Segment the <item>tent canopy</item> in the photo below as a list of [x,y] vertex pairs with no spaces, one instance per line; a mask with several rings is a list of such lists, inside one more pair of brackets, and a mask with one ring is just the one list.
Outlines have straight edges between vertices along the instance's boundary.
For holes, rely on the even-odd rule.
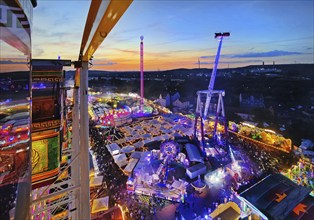
[[109,196],[106,196],[106,197],[94,199],[93,201],[92,208],[92,214],[102,211],[108,210],[109,204]]
[[264,215],[271,219],[310,219],[311,216],[314,216],[314,197],[310,196],[309,194],[311,190],[308,188],[300,186],[290,180],[286,177],[280,174],[276,174],[268,176],[240,194],[240,196],[245,203],[253,205],[255,209],[259,210],[261,215]]
[[132,145],[136,148],[139,148],[144,146],[144,144],[141,140],[140,142],[137,142]]
[[125,172],[130,173],[132,172],[137,163],[139,159],[137,159],[131,158],[128,163],[124,170]]
[[113,143],[109,145],[107,145],[107,148],[111,155],[114,155],[119,153],[120,152],[120,148],[118,144],[117,143]]
[[116,164],[120,167],[125,166],[128,162],[127,163],[127,158],[125,154],[120,154],[113,156],[113,158]]
[[103,176],[91,176],[90,179],[90,187],[94,187],[101,186],[103,181]]
[[135,147],[130,145],[123,147],[120,152],[123,153],[132,153],[130,152],[134,151]]
[[186,146],[186,150],[188,155],[189,160],[191,161],[204,163],[204,162],[197,147],[198,146],[196,146],[192,144],[188,143],[184,146]]
[[133,158],[140,159],[141,157],[142,152],[136,151],[131,154],[131,158]]
[[221,204],[209,215],[215,220],[222,219],[235,220],[239,219],[241,211],[237,204],[233,202],[229,202],[225,204]]

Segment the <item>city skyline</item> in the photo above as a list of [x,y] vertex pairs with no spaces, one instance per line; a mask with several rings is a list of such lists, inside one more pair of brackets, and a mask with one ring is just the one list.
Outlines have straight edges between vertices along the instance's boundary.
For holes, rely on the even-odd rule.
[[[139,70],[139,54],[140,36],[144,34],[144,71],[183,68],[198,68],[198,59],[202,68],[212,68],[218,45],[218,41],[214,39],[214,32],[230,32],[232,36],[224,41],[221,53],[219,68],[234,67],[261,64],[272,64],[273,60],[277,64],[304,63],[313,63],[314,57],[313,41],[314,37],[313,6],[313,1],[279,1],[156,1],[134,1],[119,21],[94,55],[93,70],[110,70],[114,71]],[[33,22],[33,58],[41,58],[52,59],[56,58],[77,60],[81,41],[90,1],[62,1],[62,7],[54,1],[46,1],[38,0],[38,6],[34,9]]]

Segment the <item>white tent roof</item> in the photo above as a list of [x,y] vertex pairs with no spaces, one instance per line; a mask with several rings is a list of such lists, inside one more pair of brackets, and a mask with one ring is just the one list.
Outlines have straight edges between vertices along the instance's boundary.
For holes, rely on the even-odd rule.
[[102,211],[108,210],[109,204],[109,196],[106,196],[106,197],[94,199],[93,201],[92,210],[92,214]]
[[138,159],[137,159],[131,158],[133,159],[130,159],[127,165],[124,170],[126,172],[131,173],[136,165],[138,161]]
[[148,139],[141,141],[145,144],[146,144],[154,141],[154,137],[153,139]]
[[166,140],[172,137],[170,136],[172,135],[166,134],[162,135],[161,137]]
[[165,133],[171,133],[173,132],[169,129],[160,129]]
[[187,128],[184,132],[185,134],[189,136],[194,134],[194,132],[192,128],[188,129]]
[[158,120],[154,119],[150,121],[152,124],[159,124],[160,122]]
[[143,135],[142,136],[142,137],[147,138],[151,137],[151,134],[147,133]]
[[103,178],[103,176],[91,176],[90,179],[90,187],[94,187],[103,185],[102,184]]
[[132,153],[130,157],[133,158],[140,159],[141,157],[142,152],[136,151]]
[[127,158],[125,154],[120,154],[113,156],[113,158],[116,164],[120,167],[125,166],[128,162],[127,163]]
[[113,143],[109,145],[107,145],[107,148],[111,155],[114,155],[119,153],[120,152],[120,148],[117,143]]
[[134,130],[130,133],[133,135],[135,135],[139,133],[135,130]]
[[150,142],[151,142],[155,140],[157,141],[164,140],[164,137],[161,136],[157,136],[153,138]]
[[202,158],[198,149],[197,150],[197,146],[193,145],[194,144],[187,143],[185,146],[188,156],[189,160],[192,161],[204,163],[203,159]]
[[133,139],[137,139],[141,138],[141,135],[137,134],[134,136],[133,135]]
[[140,142],[137,142],[133,144],[134,147],[139,148],[145,145],[144,144],[141,140]]
[[132,153],[130,152],[134,151],[135,147],[130,145],[123,147],[120,151],[120,152],[125,153]]

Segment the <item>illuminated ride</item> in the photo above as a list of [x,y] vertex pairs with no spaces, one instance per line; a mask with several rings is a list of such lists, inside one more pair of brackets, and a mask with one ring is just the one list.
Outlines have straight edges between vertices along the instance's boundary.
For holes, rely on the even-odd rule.
[[139,101],[139,96],[135,94],[135,96],[132,94],[110,93],[108,97],[108,94],[99,96],[90,96],[89,103],[89,108],[88,110],[90,118],[96,123],[103,126],[118,126],[122,125],[126,123],[131,123],[133,119],[150,116],[154,115],[154,110],[150,103],[147,101],[143,108],[141,113]]
[[122,124],[127,122],[131,122],[131,112],[130,112],[126,109],[116,109],[118,110],[112,109],[114,110],[110,110],[108,113],[104,113],[99,119],[100,123],[105,126],[117,126],[122,125]]
[[[153,105],[148,101],[150,100],[145,100],[145,104],[141,112],[140,107],[140,102],[139,104],[140,97],[136,94],[128,93],[130,94],[116,93],[111,93],[109,94],[101,95],[97,94],[97,96],[90,96],[89,103],[89,115],[93,121],[100,124],[104,126],[118,126],[122,125],[126,123],[131,123],[133,119],[151,116],[157,113],[155,112]],[[121,106],[121,102],[123,103]]]
[[172,159],[174,159],[176,156],[178,152],[178,147],[176,142],[172,141],[166,141],[168,142],[164,142],[161,146],[161,152],[162,152],[164,157],[168,157]]
[[[195,118],[194,131],[194,135],[198,140],[197,135],[198,128],[200,128],[201,139],[200,144],[201,150],[205,156],[205,141],[204,134],[205,136],[204,121],[205,123],[210,109],[210,105],[213,98],[218,98],[216,112],[214,118],[214,124],[212,134],[214,141],[217,141],[217,129],[219,118],[221,117],[224,124],[224,133],[227,134],[227,131],[225,115],[223,100],[223,96],[225,95],[225,90],[214,90],[214,86],[219,60],[222,43],[223,39],[230,36],[230,32],[225,32],[223,33],[215,33],[215,38],[219,40],[219,44],[215,60],[214,67],[212,71],[210,82],[207,90],[201,90],[197,92],[197,102]],[[200,126],[197,125],[200,121]],[[204,101],[205,98],[205,103]]]
[[178,144],[174,141],[164,141],[160,146],[159,150],[146,151],[134,168],[134,169],[129,175],[128,179],[126,183],[127,190],[131,192],[139,195],[143,195],[152,196],[172,201],[180,202],[184,194],[185,196],[187,183],[181,179],[185,177],[185,169],[183,164],[185,160],[180,152],[180,148]]
[[281,151],[286,153],[290,153],[292,149],[292,143],[291,139],[285,138],[279,134],[272,130],[266,129],[261,128],[257,127],[253,124],[245,122],[241,122],[240,124],[237,124],[233,122],[229,122],[229,126],[228,130],[229,134],[234,135],[235,135],[240,138],[250,142],[258,145],[259,146]]
[[141,39],[140,46],[140,92],[141,96],[140,105],[140,112],[143,113],[144,97],[144,71],[143,73],[144,65],[143,59],[144,55],[144,48],[143,41],[144,37],[142,36],[139,38]]
[[154,176],[155,175],[160,178],[156,178],[159,179],[160,183],[165,184],[167,179],[168,179],[168,175],[170,170],[170,167],[169,167],[172,160],[174,160],[179,152],[177,143],[173,141],[166,141],[159,147],[162,149],[160,149],[164,159],[157,170],[156,174],[152,175]]

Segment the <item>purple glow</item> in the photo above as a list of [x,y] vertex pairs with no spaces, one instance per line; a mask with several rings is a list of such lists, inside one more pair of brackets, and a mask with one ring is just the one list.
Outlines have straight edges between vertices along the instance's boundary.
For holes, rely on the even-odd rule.
[[47,88],[46,85],[45,85],[42,83],[38,84],[34,84],[32,85],[32,89],[43,89]]

